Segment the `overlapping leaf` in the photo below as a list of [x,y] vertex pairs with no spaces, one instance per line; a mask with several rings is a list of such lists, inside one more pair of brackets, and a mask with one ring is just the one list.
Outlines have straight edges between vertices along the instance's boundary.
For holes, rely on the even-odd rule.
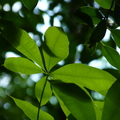
[[[22,109],[22,110],[27,116],[28,117],[32,120],[37,120],[37,114],[38,108],[34,106],[30,103],[29,102],[14,98],[15,97],[11,97],[19,108]],[[54,120],[54,118],[49,114],[41,110],[40,111],[40,115],[39,120]]]
[[64,59],[68,56],[69,52],[69,42],[67,36],[63,31],[61,28],[57,27],[49,27],[45,33],[45,40],[43,44],[43,53],[45,61],[46,67],[48,71],[55,65],[60,61]]
[[74,84],[70,83],[66,83],[56,80],[58,81],[51,81],[52,87],[53,88],[55,92],[60,98],[64,103],[72,114],[77,120],[88,120],[88,119],[92,120],[96,120],[96,117],[94,109],[91,98],[87,95],[88,94],[81,89],[81,88]]
[[106,96],[105,101],[104,108],[103,109],[102,120],[119,120],[120,116],[120,79],[118,79],[111,87],[108,92]]
[[52,93],[49,82],[47,81],[45,88],[45,90],[44,88],[44,86],[46,81],[46,77],[43,77],[43,78],[39,80],[36,84],[35,90],[36,96],[39,102],[43,91],[43,88],[44,90],[44,91],[42,99],[41,106],[47,103],[50,98],[52,94]]
[[4,63],[4,66],[8,69],[14,72],[17,72],[25,74],[32,74],[39,73],[43,72],[42,69],[29,60],[25,58],[19,57],[9,57],[11,58],[7,58]]
[[112,48],[104,45],[102,47],[102,53],[106,58],[111,65],[115,67],[120,71],[120,56],[118,52]]
[[113,76],[105,71],[95,68],[82,64],[78,63],[74,63],[76,64],[69,64],[62,67],[58,69],[52,73],[51,72],[51,76],[53,76],[53,79],[59,79],[65,82],[70,83],[74,83],[78,85],[78,86],[82,86],[81,85],[86,87],[92,90],[98,91],[103,90],[109,89],[112,84],[114,83],[115,79]]

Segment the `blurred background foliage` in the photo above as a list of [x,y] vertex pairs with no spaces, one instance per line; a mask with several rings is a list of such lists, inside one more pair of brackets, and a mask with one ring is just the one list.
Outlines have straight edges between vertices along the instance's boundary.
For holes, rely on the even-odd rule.
[[[116,77],[120,76],[117,71],[109,65],[105,59],[101,54],[100,46],[99,44],[96,51],[92,56],[93,50],[83,44],[90,38],[91,29],[88,25],[84,25],[76,22],[73,16],[74,11],[80,7],[85,6],[90,6],[98,9],[104,15],[108,10],[101,7],[93,0],[39,0],[37,5],[33,11],[29,11],[23,4],[20,0],[0,0],[0,18],[7,20],[13,21],[17,26],[27,31],[31,37],[35,40],[36,44],[40,47],[43,39],[43,35],[46,29],[50,26],[57,26],[62,27],[67,34],[70,42],[70,47],[69,51],[70,53],[68,57],[65,61],[60,62],[57,67],[65,64],[77,62],[82,63],[102,69],[104,69],[109,72]],[[35,91],[34,93],[35,83],[44,75],[40,74],[30,75],[31,76],[16,73],[9,71],[1,65],[4,63],[5,58],[13,56],[24,56],[16,50],[9,42],[5,40],[1,34],[0,35],[0,90],[0,120],[29,120],[24,114],[7,95],[8,94],[12,96],[20,99],[29,101],[36,106],[38,105],[38,101],[35,97]],[[48,103],[41,108],[54,116],[55,120],[65,120],[64,114],[59,106],[57,99],[53,95]],[[106,44],[116,49],[116,45],[110,36],[108,30],[107,34],[103,40]],[[111,11],[111,17],[114,15]]]

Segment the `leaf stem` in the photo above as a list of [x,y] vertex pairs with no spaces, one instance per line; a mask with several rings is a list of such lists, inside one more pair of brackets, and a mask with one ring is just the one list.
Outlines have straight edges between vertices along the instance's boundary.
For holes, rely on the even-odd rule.
[[46,78],[43,88],[40,98],[40,101],[38,105],[37,120],[39,120],[40,114],[40,109],[43,96],[46,84],[47,84],[48,76],[47,74]]

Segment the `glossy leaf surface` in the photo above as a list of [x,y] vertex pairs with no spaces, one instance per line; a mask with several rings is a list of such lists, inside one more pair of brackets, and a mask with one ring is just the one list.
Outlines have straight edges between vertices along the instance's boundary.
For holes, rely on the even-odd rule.
[[[36,84],[35,91],[36,96],[38,100],[39,101],[40,101],[40,97],[41,97],[44,86],[46,79],[46,77],[43,77],[43,78],[39,80]],[[46,104],[49,100],[52,94],[51,88],[50,87],[50,83],[47,81],[44,91],[41,104],[42,105]]]
[[55,65],[60,61],[64,59],[68,56],[69,52],[69,42],[67,36],[63,31],[61,28],[57,27],[49,27],[45,33],[45,40],[43,44],[43,53],[45,61],[46,67],[48,71]]
[[43,72],[42,69],[29,60],[25,58],[19,57],[9,57],[11,58],[7,58],[4,63],[4,66],[8,69],[14,72],[18,72],[24,74],[32,74],[39,73]]
[[37,4],[38,0],[30,0],[32,1],[28,0],[22,0],[23,4],[30,10],[32,11]]
[[105,71],[95,68],[82,64],[78,63],[74,63],[76,64],[69,64],[62,67],[58,69],[52,73],[51,72],[51,76],[53,76],[53,79],[59,79],[65,82],[70,83],[74,83],[78,85],[78,86],[82,86],[81,85],[86,87],[92,90],[98,91],[101,90],[105,90],[107,89],[114,83],[115,79],[113,76]]
[[120,71],[120,56],[118,52],[114,49],[110,47],[103,45],[102,48],[102,53],[111,65],[115,67]]
[[[92,7],[84,6],[79,8],[79,9],[77,9],[75,13],[78,12],[78,15],[76,17],[74,15],[75,18],[78,22],[85,24],[87,23],[90,24],[90,26],[92,26],[93,27],[93,24],[98,24],[101,20],[102,19],[102,16],[98,10]],[[89,19],[85,18],[85,21],[84,18],[82,18],[83,16],[80,16],[79,12],[81,12],[84,13],[90,16],[89,17],[90,17],[90,19],[92,19],[92,20],[89,20]],[[92,21],[92,22],[89,21]],[[89,22],[90,22],[90,23]],[[93,23],[92,23],[93,22]]]
[[41,55],[39,51],[38,47],[35,43],[33,39],[29,36],[27,32],[23,30],[18,28],[13,22],[2,20],[0,20],[0,29],[2,34],[15,48],[27,57],[32,60],[39,64],[42,68],[43,67],[42,64],[42,60]]
[[74,84],[70,83],[66,83],[59,81],[52,81],[51,84],[52,84],[52,88],[53,88],[55,92],[60,98],[64,103],[72,114],[77,120],[96,120],[96,117],[94,109],[91,98],[87,95],[88,94],[81,89],[81,88]]
[[102,120],[118,120],[120,117],[120,79],[118,79],[111,87],[108,92],[105,99],[105,102],[103,110]]
[[118,47],[120,48],[120,30],[116,29],[115,30],[111,30],[111,33],[114,40]]
[[[22,110],[27,116],[28,117],[32,120],[37,120],[37,114],[38,108],[34,106],[30,103],[29,102],[14,98],[15,97],[11,97],[19,108],[22,109]],[[54,118],[49,114],[41,110],[40,112],[40,116],[39,120],[54,120]]]

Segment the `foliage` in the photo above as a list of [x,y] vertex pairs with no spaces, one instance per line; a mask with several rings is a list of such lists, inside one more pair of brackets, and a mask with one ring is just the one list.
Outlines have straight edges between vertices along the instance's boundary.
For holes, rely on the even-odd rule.
[[[76,20],[80,24],[84,24],[88,27],[89,31],[88,36],[84,39],[83,44],[89,52],[87,53],[94,56],[98,48],[101,51],[102,55],[100,56],[104,56],[110,64],[116,68],[116,70],[112,70],[112,72],[106,71],[87,65],[80,63],[70,62],[75,59],[70,60],[73,56],[75,48],[71,49],[71,43],[74,48],[74,41],[69,40],[67,35],[61,27],[53,26],[49,27],[45,32],[43,41],[42,39],[39,47],[26,31],[22,29],[17,26],[15,20],[11,21],[1,15],[0,24],[0,31],[2,36],[15,48],[19,51],[20,57],[10,57],[5,59],[3,66],[9,70],[19,73],[19,75],[27,74],[28,75],[39,73],[43,73],[43,77],[35,84],[35,100],[38,104],[37,106],[35,101],[35,103],[30,103],[29,100],[22,100],[15,97],[11,97],[14,95],[7,95],[13,99],[17,106],[24,112],[26,116],[32,120],[51,120],[58,119],[58,115],[56,118],[49,110],[48,112],[41,107],[43,107],[48,105],[50,98],[54,95],[59,102],[60,108],[64,115],[64,119],[69,120],[81,120],[119,120],[119,90],[120,92],[119,85],[120,87],[119,76],[120,67],[119,60],[119,54],[116,50],[115,47],[120,47],[119,38],[119,30],[117,30],[119,23],[120,18],[115,17],[119,14],[119,3],[114,0],[100,0],[102,1],[96,0],[101,7],[109,9],[105,14],[104,11],[99,12],[99,10],[93,7],[89,7],[83,6],[77,9],[73,13],[74,21]],[[26,17],[29,16],[38,16],[32,13],[38,1],[31,2],[31,3],[27,0],[22,0],[24,6],[23,13]],[[104,37],[107,29],[111,30],[111,43],[106,43],[102,40]],[[94,92],[102,95],[105,99],[100,100],[96,101],[95,96],[90,93]],[[111,25],[109,22],[109,16],[113,17],[114,24]],[[62,61],[66,62],[62,67],[57,65]],[[41,34],[34,29],[33,32],[41,36]],[[35,27],[37,23],[30,22]],[[83,51],[81,55],[87,56]],[[51,5],[56,5],[55,0]],[[114,39],[114,46],[111,45]],[[112,12],[115,16],[112,16],[111,13]]]

